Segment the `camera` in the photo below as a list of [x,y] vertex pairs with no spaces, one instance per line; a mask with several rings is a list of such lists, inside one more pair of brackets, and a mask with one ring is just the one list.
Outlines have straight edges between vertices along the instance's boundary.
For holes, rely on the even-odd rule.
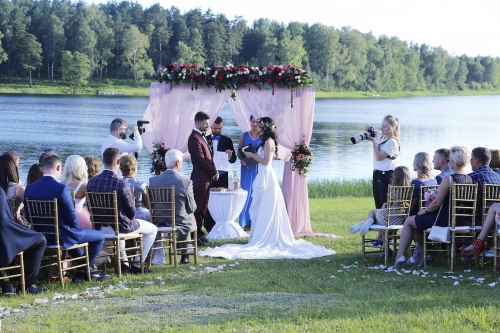
[[375,137],[376,135],[375,129],[373,127],[369,127],[368,132],[363,133],[363,134],[351,137],[351,140],[352,144],[355,144],[361,141],[365,140],[369,137]]
[[[145,124],[149,124],[149,121],[142,120],[138,120],[137,123],[138,130],[140,134],[143,134],[145,132],[145,128],[142,126]],[[133,140],[134,140],[134,133],[133,133],[128,137]]]

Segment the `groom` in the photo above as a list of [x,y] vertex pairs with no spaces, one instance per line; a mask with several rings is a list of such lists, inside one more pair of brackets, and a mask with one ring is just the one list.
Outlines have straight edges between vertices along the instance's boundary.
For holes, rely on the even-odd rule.
[[212,158],[212,153],[205,137],[205,132],[208,127],[210,117],[206,112],[198,111],[195,116],[195,126],[188,140],[188,150],[190,154],[193,167],[191,178],[193,185],[194,196],[197,208],[194,214],[197,224],[198,244],[202,245],[208,242],[202,229],[204,216],[207,210],[210,191],[210,184],[212,180],[218,181],[219,176]]

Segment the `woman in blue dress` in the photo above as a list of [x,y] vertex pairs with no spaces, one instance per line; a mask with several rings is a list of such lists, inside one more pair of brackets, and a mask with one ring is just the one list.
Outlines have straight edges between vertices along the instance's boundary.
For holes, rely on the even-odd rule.
[[257,121],[252,115],[250,116],[251,130],[243,133],[240,137],[238,148],[238,158],[240,159],[241,167],[241,178],[240,180],[241,188],[249,192],[246,201],[239,218],[239,224],[246,231],[250,230],[251,224],[249,210],[252,200],[252,184],[257,175],[258,165],[255,165],[248,170],[244,161],[245,156],[241,152],[241,148],[249,144],[253,144],[256,152],[261,143],[261,139],[258,124],[257,126]]

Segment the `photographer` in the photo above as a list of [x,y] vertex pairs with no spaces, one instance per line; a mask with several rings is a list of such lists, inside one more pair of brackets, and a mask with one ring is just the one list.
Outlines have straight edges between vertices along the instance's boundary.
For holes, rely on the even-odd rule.
[[[373,165],[374,169],[373,176],[373,193],[376,209],[382,208],[383,203],[387,202],[387,193],[388,187],[392,182],[394,170],[397,165],[396,159],[400,152],[399,135],[399,120],[391,115],[388,115],[383,118],[381,131],[375,131],[375,137],[370,136],[366,139],[372,142],[373,150]],[[367,132],[371,126],[368,124],[364,125]]]

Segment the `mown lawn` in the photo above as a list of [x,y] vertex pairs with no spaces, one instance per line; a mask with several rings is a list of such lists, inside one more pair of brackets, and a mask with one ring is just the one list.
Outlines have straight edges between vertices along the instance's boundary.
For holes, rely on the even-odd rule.
[[[486,264],[485,269],[475,268],[473,264],[458,264],[454,274],[443,274],[448,268],[444,261],[435,263],[424,277],[409,272],[400,274],[372,268],[384,263],[377,255],[372,255],[364,264],[361,260],[359,235],[347,234],[348,226],[363,219],[373,204],[372,198],[310,199],[313,231],[341,235],[340,239],[309,237],[308,241],[335,249],[336,255],[308,260],[244,260],[230,261],[202,257],[198,267],[180,266],[177,270],[172,267],[154,267],[151,275],[122,277],[122,289],[116,276],[108,283],[68,284],[62,292],[57,284],[43,284],[48,288],[47,303],[34,303],[38,296],[0,298],[1,307],[11,310],[19,309],[23,312],[5,315],[2,321],[2,330],[8,332],[255,332],[496,332],[500,326],[499,307],[499,285],[490,287],[498,278],[489,273],[491,261]],[[104,298],[92,297],[75,299],[53,300],[56,292],[67,295],[81,293],[88,287],[105,289]],[[219,270],[209,274],[206,267],[216,268],[225,265]],[[461,277],[457,286],[451,276]],[[224,243],[215,241],[211,246]],[[482,283],[476,278],[485,278]]]

